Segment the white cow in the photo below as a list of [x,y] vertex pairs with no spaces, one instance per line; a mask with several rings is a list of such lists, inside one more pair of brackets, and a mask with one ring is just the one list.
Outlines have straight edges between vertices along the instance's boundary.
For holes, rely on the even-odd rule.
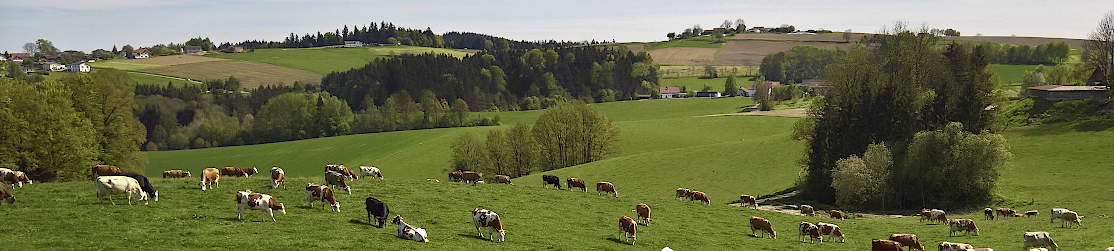
[[278,203],[274,198],[269,195],[256,193],[252,193],[249,191],[242,191],[237,193],[236,197],[239,205],[238,210],[238,219],[243,220],[243,210],[246,208],[253,210],[261,210],[261,221],[265,221],[265,216],[270,215],[273,221],[276,221],[273,212],[278,211],[284,215],[286,214],[284,205],[282,203]]
[[1070,211],[1070,210],[1062,208],[1054,208],[1052,209],[1051,210],[1051,214],[1050,223],[1055,223],[1053,222],[1057,219],[1062,219],[1063,213]]
[[1046,247],[1050,248],[1054,251],[1058,249],[1058,246],[1053,240],[1048,232],[1027,232],[1023,234],[1024,245],[1023,249],[1028,249],[1031,247]]
[[475,227],[481,238],[483,238],[481,228],[489,228],[489,240],[494,236],[493,232],[498,234],[498,241],[502,243],[505,239],[505,231],[503,228],[499,215],[489,210],[477,208],[472,211]]
[[425,229],[414,227],[405,223],[400,215],[396,215],[392,222],[394,224],[398,224],[398,236],[401,238],[412,240],[420,242],[429,242],[426,231]]
[[108,197],[111,204],[116,205],[112,200],[111,195],[116,194],[127,194],[129,205],[132,205],[132,198],[137,196],[137,199],[145,204],[148,204],[148,200],[146,192],[143,191],[138,181],[133,178],[125,176],[98,176],[96,182],[95,181],[98,191],[97,196],[103,204],[104,197]]
[[938,250],[943,251],[963,251],[972,250],[974,249],[972,245],[967,244],[963,243],[941,242],[938,247]]
[[361,174],[361,176],[365,177],[369,176],[376,177],[382,180],[383,178],[381,172],[378,168],[371,166],[360,166]]

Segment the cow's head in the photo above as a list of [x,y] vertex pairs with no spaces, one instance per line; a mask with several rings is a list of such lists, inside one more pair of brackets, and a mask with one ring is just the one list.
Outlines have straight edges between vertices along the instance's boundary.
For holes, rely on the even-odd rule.
[[205,191],[206,189],[205,182],[203,181],[201,182],[199,183],[201,184],[199,184],[202,191]]
[[498,241],[501,242],[505,241],[505,230],[501,229],[497,231],[498,233]]
[[14,204],[15,198],[14,194],[6,194],[6,198],[4,198],[4,201],[6,201],[10,204]]
[[158,200],[159,195],[158,191],[155,191],[151,197],[153,200],[157,202]]
[[278,205],[278,209],[274,209],[274,211],[277,211],[283,214],[284,215],[286,215],[285,207],[283,203],[279,203]]
[[396,215],[395,219],[394,217],[391,223],[394,224],[401,224],[403,221],[403,217],[400,215]]

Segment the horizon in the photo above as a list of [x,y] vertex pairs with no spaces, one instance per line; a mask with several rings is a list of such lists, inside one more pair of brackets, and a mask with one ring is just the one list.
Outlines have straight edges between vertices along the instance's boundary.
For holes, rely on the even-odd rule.
[[[522,41],[582,41],[653,42],[665,40],[665,35],[698,25],[706,29],[717,27],[726,20],[743,19],[748,27],[775,27],[788,23],[800,30],[825,29],[835,32],[876,33],[900,21],[915,29],[922,27],[959,30],[964,35],[1039,37],[1086,39],[1106,12],[1114,10],[1107,1],[1081,0],[1051,5],[1045,2],[1029,1],[1010,3],[1008,8],[997,7],[1001,3],[968,1],[899,2],[871,1],[848,3],[814,3],[807,1],[702,4],[665,1],[574,2],[570,3],[501,1],[491,2],[426,1],[399,3],[384,1],[361,1],[247,0],[224,2],[193,0],[162,1],[142,0],[95,0],[76,4],[61,0],[24,1],[0,0],[0,31],[5,35],[0,44],[0,51],[23,52],[23,44],[42,39],[50,40],[59,50],[89,51],[129,45],[138,48],[170,43],[180,44],[197,37],[208,38],[215,43],[236,43],[248,40],[282,41],[292,33],[299,36],[309,33],[325,32],[383,22],[411,29],[431,29],[438,35],[453,31],[478,33]],[[841,13],[862,13],[856,16]]]

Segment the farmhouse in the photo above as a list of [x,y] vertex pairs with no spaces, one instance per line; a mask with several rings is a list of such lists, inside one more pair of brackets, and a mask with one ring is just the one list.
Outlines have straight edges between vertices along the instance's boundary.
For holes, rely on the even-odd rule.
[[7,59],[12,61],[14,63],[21,63],[26,59],[30,58],[30,54],[28,53],[12,53],[7,55]]
[[805,79],[802,84],[808,85],[809,90],[809,94],[817,96],[826,96],[828,89],[828,84],[824,81],[816,79]]
[[746,97],[752,97],[753,95],[753,94],[748,87],[739,87],[737,91],[737,96]]
[[678,98],[684,98],[688,97],[688,94],[681,91],[680,87],[659,87],[660,97],[661,99]]
[[722,96],[723,95],[719,92],[696,92],[695,95],[695,97],[707,97],[718,98]]
[[362,47],[364,44],[360,41],[344,41],[344,47]]
[[66,71],[73,72],[88,72],[90,71],[90,67],[87,63],[83,62],[80,62],[76,63],[70,64],[66,66]]
[[56,62],[45,62],[40,64],[42,70],[47,71],[64,71],[66,70],[66,66],[58,63]]
[[[750,86],[749,87],[749,91],[748,89],[749,94],[753,96],[754,95],[757,93],[757,83]],[[771,89],[780,85],[780,82],[776,81],[766,81],[768,82]]]
[[151,55],[149,51],[141,48],[133,51],[131,57],[129,58],[136,59],[149,58]]
[[186,46],[182,47],[182,53],[185,54],[197,54],[201,52],[202,50],[200,46]]
[[1031,98],[1041,98],[1052,101],[1065,100],[1075,100],[1092,99],[1105,98],[1109,87],[1105,86],[1072,86],[1050,85],[1042,85],[1044,86],[1029,87],[1029,94]]

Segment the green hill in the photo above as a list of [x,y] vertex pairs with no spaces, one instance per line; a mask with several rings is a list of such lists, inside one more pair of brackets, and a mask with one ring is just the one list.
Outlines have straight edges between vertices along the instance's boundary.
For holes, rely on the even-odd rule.
[[258,49],[248,53],[231,53],[209,54],[205,55],[211,57],[265,63],[284,67],[304,70],[324,75],[332,72],[343,71],[364,66],[374,59],[379,58],[405,54],[442,53],[458,57],[462,57],[471,53],[463,50],[409,46],[383,46],[381,47],[367,47],[353,48],[333,47],[298,49]]

